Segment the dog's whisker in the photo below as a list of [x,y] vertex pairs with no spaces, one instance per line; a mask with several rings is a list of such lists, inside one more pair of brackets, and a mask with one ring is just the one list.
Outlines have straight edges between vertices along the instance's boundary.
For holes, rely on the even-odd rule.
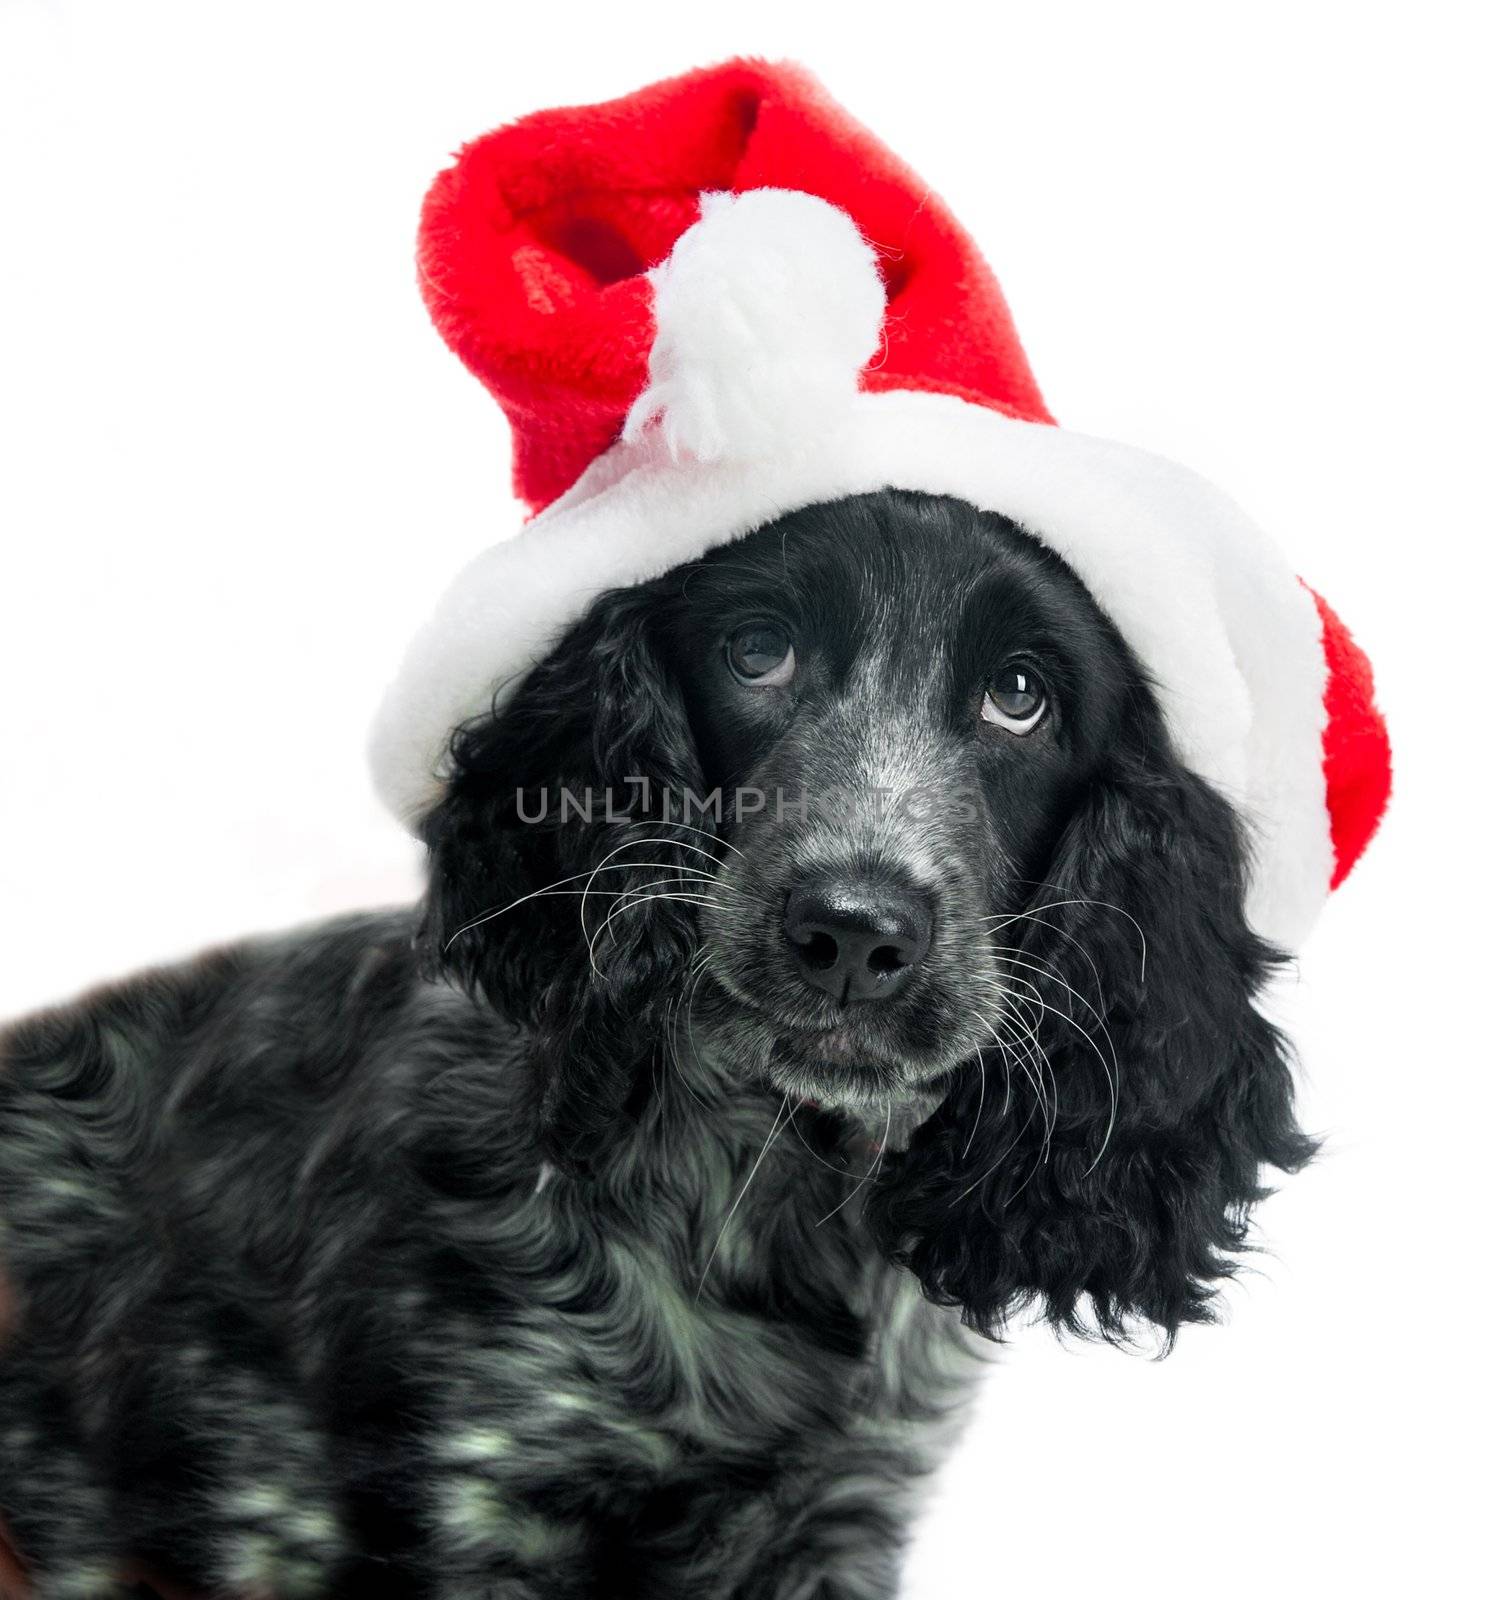
[[1096,1039],[1068,1013],[1044,1001],[1048,1010],[1061,1018],[1080,1034],[1094,1051],[1102,1066],[1110,1093],[1110,1112],[1103,1141],[1093,1161],[1083,1176],[1088,1176],[1098,1164],[1106,1150],[1112,1136],[1118,1108],[1120,1075],[1118,1057],[1111,1042],[1111,1054],[1107,1057]]
[[1003,1151],[978,1178],[974,1179],[950,1204],[951,1209],[963,1202],[972,1193],[989,1179],[1013,1154],[1036,1115],[1035,1105],[1029,1112],[1016,1134]]
[[1085,945],[1072,934],[1034,913],[1018,913],[1016,920],[1035,922],[1074,946],[1091,972],[1099,1002],[1099,1015],[1107,1015],[1108,1010],[1098,966]]
[[[630,829],[652,828],[657,829],[677,829],[694,833],[736,853],[736,847],[712,832],[679,822],[645,821],[631,821],[623,825]],[[726,867],[728,863],[724,858],[717,856],[697,845],[652,834],[630,843],[634,845],[662,842],[681,848],[692,850],[707,857],[721,867]]]
[[678,1053],[676,1042],[676,1029],[679,1022],[681,1007],[684,1002],[695,973],[696,962],[699,957],[695,957],[683,974],[682,981],[679,991],[671,996],[667,1003],[664,1026],[664,1037],[667,1048],[664,1053],[674,1061]]
[[1050,1159],[1053,1136],[1059,1120],[1059,1094],[1057,1077],[1052,1060],[1040,1039],[1040,1033],[1035,1031],[1028,1048],[1035,1053],[1035,1058],[1039,1063],[1039,1079],[1042,1075],[1042,1066],[1046,1067],[1046,1079],[1049,1113],[1045,1128],[1042,1156],[1044,1162]]
[[[1034,1017],[1030,1010],[1030,1002],[1039,998],[1027,988],[1023,980],[1003,978],[998,997],[1007,1012],[1007,1019],[1021,1030],[1015,1037],[1025,1040],[1029,1045],[1036,1042],[1043,1017],[1040,1010]],[[1014,990],[1006,986],[1010,983],[1018,983],[1020,987]]]
[[[1002,980],[1018,986],[1018,998],[1034,1002],[1039,1007],[1037,1025],[1033,1030],[1028,1042],[1047,1069],[1047,1081],[1050,1089],[1053,1127],[1058,1123],[1058,1090],[1057,1077],[1052,1060],[1040,1040],[1041,1023],[1049,1013],[1064,1017],[1074,1026],[1079,1026],[1057,1008],[1049,1005],[1035,986],[1026,979],[1010,976]],[[1044,1160],[1051,1153],[1051,1128],[1045,1141]]]
[[[1028,1046],[1046,1066],[1052,1101],[1052,1122],[1046,1121],[1047,1109],[1044,1104],[1045,1129],[1038,1160],[1031,1163],[1021,1183],[1008,1195],[1003,1203],[1008,1205],[1028,1187],[1038,1166],[1047,1164],[1051,1155],[1053,1128],[1056,1124],[1058,1112],[1057,1078],[1051,1060],[1036,1034],[1032,1032],[1028,1038]],[[1047,1008],[1043,1004],[1043,1010],[1039,1012],[1038,1025],[1039,1029]],[[1034,996],[1042,1006],[1041,997],[1034,992]],[[1029,1112],[1028,1122],[1024,1126],[1030,1125],[1031,1117]],[[1037,1074],[1041,1079],[1041,1065]]]
[[[1016,1030],[1008,1040],[1000,1040],[1004,1060],[1014,1061],[1025,1077],[1043,1114],[1044,1128],[1043,1151],[1049,1150],[1053,1127],[1056,1121],[1056,1084],[1051,1063],[1036,1036],[1036,1027],[1028,1018],[1023,1009],[1023,997],[1003,992],[1001,997],[1009,1012],[1008,1019]],[[1044,1063],[1047,1069],[1047,1081],[1043,1076]],[[1051,1102],[1047,1085],[1051,1082]]]
[[1005,1082],[1005,1097],[1001,1113],[1002,1118],[1008,1115],[1011,1107],[1012,1091],[1011,1060],[1008,1052],[1000,1046],[1002,1042],[996,1030],[987,1024],[989,1036],[1001,1052]]
[[[1052,1081],[1052,1096],[1057,1094],[1051,1063],[1037,1039],[1034,1027],[1022,1019],[1022,1034],[1018,1036],[1018,1050],[1014,1058],[1027,1078],[1042,1112],[1044,1124],[1043,1151],[1050,1147],[1055,1116],[1047,1082]],[[1047,1080],[1043,1073],[1044,1064],[1047,1069]]]
[[1027,955],[1016,947],[993,945],[988,948],[999,963],[1027,969],[1040,977],[1049,979],[1065,990],[1071,998],[1081,1004],[1102,1027],[1106,1021],[1096,1005],[1079,990],[1050,966]]
[[961,1158],[962,1161],[967,1159],[980,1123],[981,1116],[983,1112],[986,1092],[986,1072],[984,1058],[980,1045],[976,1045],[975,1050],[978,1065],[980,1089],[976,1112],[969,1131]]
[[704,1112],[707,1107],[692,1085],[678,1042],[678,1033],[684,1013],[687,1020],[688,1036],[690,1037],[691,1008],[706,965],[706,957],[694,965],[679,994],[671,1001],[667,1034],[665,1057],[672,1071],[690,1098]]
[[594,894],[605,894],[619,900],[627,899],[650,887],[673,887],[679,892],[705,894],[710,898],[715,898],[716,884],[710,877],[689,872],[683,869],[670,874],[666,877],[628,886],[620,890],[610,891],[594,890]]
[[[715,957],[707,953],[698,963],[690,983],[690,996],[685,1005],[687,1036],[693,1060],[700,1059],[694,1033],[694,1007],[701,983]],[[679,1062],[679,1051],[673,1059],[678,1074],[694,1101],[705,1110],[704,1103],[692,1088],[685,1071]]]
[[805,1151],[820,1164],[836,1174],[849,1178],[856,1178],[861,1176],[849,1167],[839,1166],[825,1157],[810,1144],[798,1122],[793,1122],[792,1126],[797,1139]]
[[[1019,946],[1006,946],[992,943],[988,948],[997,961],[1024,968],[1039,976],[1049,979],[1067,992],[1071,998],[1083,1006],[1100,1026],[1104,1026],[1107,1020],[1106,1013],[1079,988],[1070,981],[1047,960],[1036,958]],[[1104,1001],[1102,987],[1099,991],[1100,1002]],[[1097,969],[1094,980],[1098,983]]]
[[[502,906],[486,912],[467,922],[450,935],[443,947],[446,954],[457,939],[533,899],[556,895],[564,885],[592,878],[599,870],[626,871],[641,868],[653,868],[675,872],[695,870],[679,867],[674,863],[652,861],[620,863],[613,867],[600,867],[571,874],[520,896]],[[587,891],[567,891],[575,895],[581,895]]]
[[[779,1134],[786,1111],[786,1102],[781,1100],[774,1122],[748,1175],[722,1222],[717,1238],[703,1268],[694,1296],[694,1301],[699,1302],[713,1263],[719,1251],[728,1227],[740,1206],[747,1192]],[[792,1122],[799,1102],[789,1103],[788,1121]]]
[[[986,1073],[983,1053],[978,1043],[975,1047],[980,1073],[980,1094],[976,1113],[960,1160],[967,1160],[979,1127],[984,1107],[986,1088]],[[981,1013],[971,1008],[970,1014],[978,1020],[986,1030],[987,1038],[993,1040],[997,1039],[997,1028]],[[1007,1104],[1009,1108],[1010,1075],[1008,1066],[1007,1080],[1008,1092]]]
[[701,837],[709,839],[723,848],[732,851],[736,848],[733,844],[714,829],[702,828],[694,824],[686,823],[676,819],[642,817],[625,819],[621,825],[633,828],[649,827],[664,828],[672,828],[694,833]]
[[[689,972],[683,976],[682,990],[668,999],[661,1033],[667,1047],[658,1054],[673,1062],[675,1056],[674,1031],[679,1001],[684,995],[689,976]],[[656,1056],[652,1056],[650,1066],[652,1089],[658,1102],[663,1098]]]
[[616,918],[626,912],[656,901],[667,901],[687,905],[716,907],[721,903],[708,896],[678,892],[641,894],[641,890],[656,885],[642,885],[625,892],[626,896],[639,898],[630,898],[624,904],[625,896],[609,912],[604,922],[588,942],[590,965],[596,977],[604,977],[596,962],[596,947],[606,931],[610,930]]
[[[1112,1135],[1117,1113],[1119,1093],[1119,1073],[1117,1055],[1111,1062],[1098,1042],[1088,1031],[1069,1014],[1039,996],[1040,1003],[1051,1013],[1063,1019],[1083,1037],[1094,1051],[1102,1066],[1110,1092],[1110,1112],[1103,1141],[1093,1161],[1082,1176],[1087,1177],[1097,1166],[1108,1147]],[[1007,981],[1022,983],[1026,981],[1014,978]]]
[[[1082,993],[1051,970],[1030,959],[1020,959],[1001,953],[999,959],[1040,972],[1061,986],[1089,1012],[1108,1047],[1113,1070],[1106,1068],[1106,1075],[1111,1091],[1111,1119],[1100,1153],[1101,1157],[1113,1130],[1113,1122],[1117,1106],[1119,1074],[1118,1054],[1106,1019]],[[1002,947],[992,947],[1000,953]],[[1099,1161],[1097,1156],[1094,1165]]]
[[[631,887],[618,894],[604,921],[591,937],[585,933],[591,970],[596,977],[603,977],[596,960],[596,950],[606,931],[610,931],[616,917],[623,912],[653,900],[670,899],[680,903],[698,905],[717,905],[716,901],[697,890],[690,889],[686,878],[656,881]],[[669,882],[676,891],[645,895],[646,890],[663,888]],[[580,906],[580,923],[582,919],[582,910]]]
[[1087,906],[1111,910],[1124,917],[1133,926],[1141,941],[1140,983],[1145,983],[1148,954],[1148,941],[1143,926],[1134,916],[1122,907],[1107,901],[1082,898],[1069,898],[1036,905],[1023,912],[987,917],[979,920],[987,922],[997,921],[998,928],[992,928],[991,932],[998,931],[999,927],[1018,920],[1039,920],[1039,913],[1066,907]]
[[[603,857],[590,876],[590,887],[593,879],[619,855],[630,849],[645,848],[657,841],[640,839],[623,841]],[[593,940],[589,938],[586,917],[586,886],[584,899],[579,908],[579,922],[583,936],[588,943],[591,963],[593,956]],[[698,847],[682,841],[667,841],[673,848],[691,850],[704,855],[709,855]],[[633,868],[644,863],[624,863],[626,867]]]
[[1008,1205],[1020,1195],[1027,1188],[1036,1172],[1038,1163],[1034,1162],[1030,1164],[1022,1181],[1006,1198],[1004,1203]]
[[891,1106],[886,1111],[884,1128],[875,1158],[868,1170],[839,1203],[815,1223],[817,1230],[848,1205],[865,1184],[873,1180],[880,1169],[886,1152],[891,1126]]

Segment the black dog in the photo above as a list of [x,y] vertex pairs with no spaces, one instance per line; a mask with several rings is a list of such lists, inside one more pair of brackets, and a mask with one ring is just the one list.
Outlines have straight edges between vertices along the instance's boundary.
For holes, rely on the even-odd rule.
[[422,912],[363,916],[138,978],[10,1031],[0,1067],[0,1249],[19,1314],[0,1368],[0,1504],[34,1564],[39,1595],[96,1600],[126,1556],[190,1586],[291,1596],[871,1597],[891,1595],[916,1489],[948,1448],[984,1334],[1034,1300],[1059,1326],[1121,1339],[1142,1318],[1173,1335],[1231,1271],[1265,1163],[1294,1170],[1311,1150],[1294,1125],[1285,1045],[1252,1004],[1274,958],[1243,920],[1244,845],[1231,807],[1178,763],[1138,663],[1067,566],[1012,525],[949,500],[886,492],[798,512],[653,583],[601,596],[499,710],[455,736],[450,786],[426,830],[432,876]]

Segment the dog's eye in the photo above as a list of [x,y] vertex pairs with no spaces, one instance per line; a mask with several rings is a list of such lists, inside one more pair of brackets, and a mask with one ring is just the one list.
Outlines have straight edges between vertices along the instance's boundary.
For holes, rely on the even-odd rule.
[[728,640],[726,651],[729,667],[739,681],[750,686],[778,686],[788,683],[795,673],[795,653],[791,642],[783,630],[771,624],[757,623],[740,628]]
[[981,719],[1020,735],[1029,733],[1040,721],[1046,709],[1047,697],[1043,684],[1037,676],[1023,666],[1007,665],[998,670],[987,686],[980,713]]

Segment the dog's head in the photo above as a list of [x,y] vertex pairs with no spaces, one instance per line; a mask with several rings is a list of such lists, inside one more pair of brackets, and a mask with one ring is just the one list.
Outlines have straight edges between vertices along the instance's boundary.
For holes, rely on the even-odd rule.
[[1012,525],[952,500],[884,491],[798,512],[655,582],[601,596],[503,706],[456,736],[448,794],[425,826],[433,866],[424,939],[437,962],[532,1028],[553,1155],[578,1163],[653,1084],[671,1051],[698,1051],[716,1069],[886,1128],[918,1124],[909,1143],[885,1160],[868,1212],[885,1246],[984,1332],[1036,1297],[1059,1324],[1119,1335],[1133,1314],[1168,1330],[1206,1315],[1213,1284],[1230,1273],[1265,1163],[1294,1169],[1311,1149],[1294,1125],[1284,1043],[1252,1003],[1274,957],[1244,922],[1244,840],[1231,807],[1178,761],[1138,662],[1066,564]]

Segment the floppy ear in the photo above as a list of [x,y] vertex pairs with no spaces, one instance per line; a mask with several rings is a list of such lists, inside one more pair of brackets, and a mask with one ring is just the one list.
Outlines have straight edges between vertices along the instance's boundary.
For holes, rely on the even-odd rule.
[[1181,1323],[1210,1320],[1216,1284],[1234,1273],[1265,1164],[1293,1172],[1315,1152],[1294,1122],[1287,1043],[1253,1002],[1279,956],[1250,931],[1243,915],[1244,859],[1239,820],[1221,796],[1178,765],[1152,706],[1124,756],[1097,780],[1065,831],[1046,879],[1020,916],[1009,916],[999,932],[1013,1015],[1004,1047],[961,1070],[943,1107],[922,1129],[871,1204],[883,1244],[921,1278],[931,1299],[961,1306],[968,1324],[993,1335],[1011,1310],[1035,1301],[1060,1328],[1121,1340],[1141,1318],[1173,1337]]
[[652,1080],[645,1067],[664,1036],[664,1018],[694,952],[694,902],[704,892],[718,847],[698,832],[698,816],[674,826],[676,796],[699,792],[695,751],[681,695],[648,636],[654,596],[641,588],[602,595],[502,708],[457,732],[451,746],[452,781],[421,831],[430,853],[430,880],[420,938],[426,961],[530,1030],[549,1154],[566,1165],[578,1165],[629,1098]]

